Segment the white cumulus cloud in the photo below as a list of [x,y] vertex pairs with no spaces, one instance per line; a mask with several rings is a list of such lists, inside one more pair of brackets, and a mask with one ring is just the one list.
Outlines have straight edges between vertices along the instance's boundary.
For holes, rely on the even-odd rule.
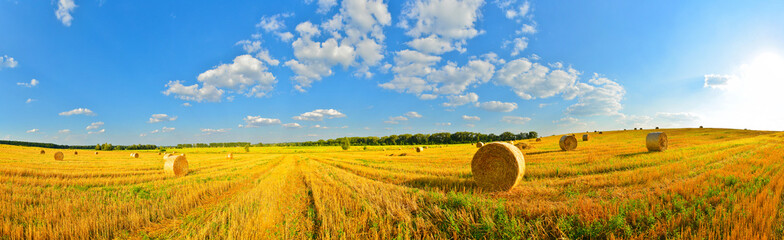
[[225,133],[231,130],[229,129],[212,129],[206,128],[208,129],[200,129],[203,134],[208,135],[214,134]]
[[279,119],[265,118],[258,116],[246,116],[244,119],[245,125],[239,125],[239,127],[250,128],[256,128],[261,126],[272,125],[277,125],[282,123]]
[[316,110],[309,112],[304,113],[298,116],[293,117],[291,118],[295,120],[306,121],[321,121],[325,118],[329,119],[346,117],[346,115],[334,109],[316,109]]
[[27,130],[26,133],[36,133],[40,131],[39,129],[30,129],[32,130]]
[[12,57],[6,56],[8,55],[2,55],[4,56],[0,56],[0,70],[2,70],[2,68],[15,68],[18,64],[18,62]]
[[63,134],[67,134],[71,132],[71,130],[69,129],[61,129],[63,130],[58,130],[58,133]]
[[517,103],[511,102],[490,101],[488,102],[484,102],[479,104],[480,108],[488,111],[497,112],[510,112],[516,109],[517,107]]
[[224,90],[219,89],[214,86],[210,85],[205,85],[200,88],[198,84],[195,84],[188,86],[183,85],[180,80],[170,81],[170,82],[166,84],[166,90],[162,93],[168,96],[169,95],[174,94],[178,98],[183,100],[200,102],[204,101],[215,102],[219,102],[224,92]]
[[55,12],[57,19],[61,21],[63,25],[67,26],[71,26],[71,21],[72,23],[73,18],[71,14],[73,11],[77,6],[74,2],[73,0],[59,0],[58,3],[58,7],[56,11]]
[[238,56],[234,59],[232,64],[223,64],[218,66],[199,75],[197,79],[206,85],[213,86],[217,88],[225,88],[233,90],[239,93],[244,93],[249,96],[261,97],[273,89],[274,85],[277,81],[275,77],[269,72],[263,62],[258,59],[246,54]]
[[87,133],[89,134],[98,134],[105,133],[105,129],[102,129],[98,131],[91,131]]
[[619,115],[619,111],[623,108],[620,102],[625,94],[624,88],[619,84],[604,77],[594,74],[593,78],[587,82],[591,84],[579,83],[574,88],[576,92],[573,95],[577,97],[578,101],[577,103],[568,107],[565,111],[567,114],[579,116],[610,115]]
[[302,126],[300,124],[296,123],[288,123],[281,125],[286,128],[301,128]]
[[463,115],[462,118],[463,120],[468,121],[479,121],[480,119],[481,118],[477,116],[473,116]]
[[496,84],[510,87],[518,96],[526,100],[551,97],[557,94],[563,93],[572,88],[576,81],[579,75],[578,71],[570,67],[564,68],[561,63],[552,64],[554,68],[552,70],[546,66],[532,62],[526,58],[521,58],[506,63],[496,74]]
[[480,34],[480,31],[475,28],[475,23],[480,17],[480,7],[484,4],[484,0],[417,0],[407,4],[402,13],[402,17],[399,25],[407,30],[406,34],[416,38],[426,36],[436,35],[440,38],[450,42],[454,49],[462,50],[465,40],[472,38]]
[[149,119],[148,123],[157,123],[167,121],[174,121],[179,117],[173,116],[175,117],[170,117],[166,114],[152,114],[152,115]]
[[59,113],[60,116],[65,116],[80,115],[93,116],[98,115],[89,109],[83,108],[78,108],[68,111]]
[[97,122],[94,122],[87,126],[86,129],[87,130],[92,130],[100,128],[104,125],[104,122],[100,122],[101,121]]
[[526,123],[530,121],[532,119],[527,117],[511,116],[504,116],[501,121],[512,124],[519,124],[521,125]]
[[737,78],[736,76],[730,75],[710,74],[708,74],[704,76],[704,87],[706,88],[710,87],[711,88],[726,88],[731,82],[736,80]]
[[39,81],[35,79],[32,79],[29,83],[23,82],[18,82],[17,85],[20,86],[29,88],[34,87],[38,85]]
[[469,94],[462,95],[448,96],[447,99],[448,101],[442,104],[445,107],[454,107],[461,106],[466,104],[473,103],[478,101],[478,95],[474,93],[467,93]]
[[422,115],[416,112],[412,111],[411,112],[407,112],[405,115],[406,117],[413,118],[421,118],[422,116]]

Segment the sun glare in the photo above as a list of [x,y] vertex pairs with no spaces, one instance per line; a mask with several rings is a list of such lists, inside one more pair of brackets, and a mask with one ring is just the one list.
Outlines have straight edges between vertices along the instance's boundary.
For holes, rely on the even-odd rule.
[[749,93],[761,93],[759,94],[782,91],[781,90],[784,85],[784,58],[777,54],[772,52],[767,52],[757,56],[753,61],[748,64],[741,65],[741,82],[739,87],[746,91],[752,91]]

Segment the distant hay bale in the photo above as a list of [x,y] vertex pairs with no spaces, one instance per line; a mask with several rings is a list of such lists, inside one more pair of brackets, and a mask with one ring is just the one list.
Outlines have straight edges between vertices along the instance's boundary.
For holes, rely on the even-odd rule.
[[41,150],[40,153],[41,154],[45,154],[45,150]]
[[233,159],[233,154],[232,153],[228,153],[227,158],[228,159]]
[[161,155],[163,153],[159,152],[158,155]]
[[646,140],[646,146],[649,151],[665,151],[668,147],[668,139],[666,133],[660,132],[652,132],[647,135]]
[[475,154],[471,163],[472,174],[477,186],[483,189],[491,191],[507,191],[513,188],[521,182],[525,172],[525,164],[524,157],[521,151],[514,146],[504,142],[494,142],[487,144],[479,149]]
[[700,129],[704,128],[702,127],[704,126],[699,126]]
[[601,132],[600,130],[599,134],[603,134],[602,130]]
[[518,143],[514,146],[522,150],[526,149],[530,149],[534,147],[533,146],[527,143],[521,142]]
[[54,154],[54,159],[60,161],[64,160],[64,154],[61,152],[59,151]]
[[562,150],[567,151],[573,150],[576,149],[577,145],[577,141],[575,136],[573,135],[565,135],[560,138],[559,145]]
[[483,147],[485,144],[482,142],[478,142],[477,144],[476,142],[476,147],[479,148]]
[[74,151],[74,155],[78,155],[78,151]]
[[541,138],[535,138],[537,139],[534,141],[539,142],[541,141]]
[[634,130],[637,130],[637,128],[634,128]]
[[96,152],[94,152],[95,155],[99,155],[98,154],[97,150]]
[[397,156],[407,156],[407,154],[406,153],[402,153]]
[[660,127],[656,127],[654,128],[658,130],[659,128]]
[[137,153],[131,153],[130,156],[132,158],[139,158],[139,154]]
[[421,147],[416,147],[416,152],[422,152],[424,149]]
[[585,141],[589,141],[589,135],[588,134],[584,134],[582,137],[582,140]]
[[188,172],[188,162],[185,156],[179,155],[173,155],[165,159],[164,169],[165,175],[174,176],[185,176]]

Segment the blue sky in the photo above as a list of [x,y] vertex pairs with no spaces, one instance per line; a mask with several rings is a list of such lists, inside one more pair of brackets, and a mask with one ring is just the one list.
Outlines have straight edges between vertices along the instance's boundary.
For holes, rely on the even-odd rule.
[[784,86],[784,2],[778,1],[655,1],[643,2],[427,0],[387,1],[362,0],[254,1],[225,2],[74,0],[42,1],[0,1],[0,138],[65,144],[140,143],[165,144],[230,141],[271,142],[318,140],[346,136],[379,136],[395,134],[469,131],[489,133],[537,131],[545,135],[573,132],[641,127],[721,127],[781,130],[784,114],[773,106]]

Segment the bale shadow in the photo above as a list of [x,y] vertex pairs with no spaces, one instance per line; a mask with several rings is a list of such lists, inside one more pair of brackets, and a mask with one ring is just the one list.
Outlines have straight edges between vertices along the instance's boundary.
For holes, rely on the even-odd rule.
[[626,158],[633,157],[641,155],[650,154],[651,152],[649,151],[645,151],[647,152],[642,152],[632,153],[616,155],[616,157],[622,158]]
[[421,177],[403,182],[401,185],[410,187],[417,188],[424,190],[431,190],[436,189],[440,190],[444,192],[462,192],[467,191],[472,192],[477,189],[476,184],[473,179],[468,179],[429,177]]
[[535,155],[551,153],[557,152],[561,152],[563,150],[553,150],[549,151],[541,151],[537,152],[523,153],[526,155]]

